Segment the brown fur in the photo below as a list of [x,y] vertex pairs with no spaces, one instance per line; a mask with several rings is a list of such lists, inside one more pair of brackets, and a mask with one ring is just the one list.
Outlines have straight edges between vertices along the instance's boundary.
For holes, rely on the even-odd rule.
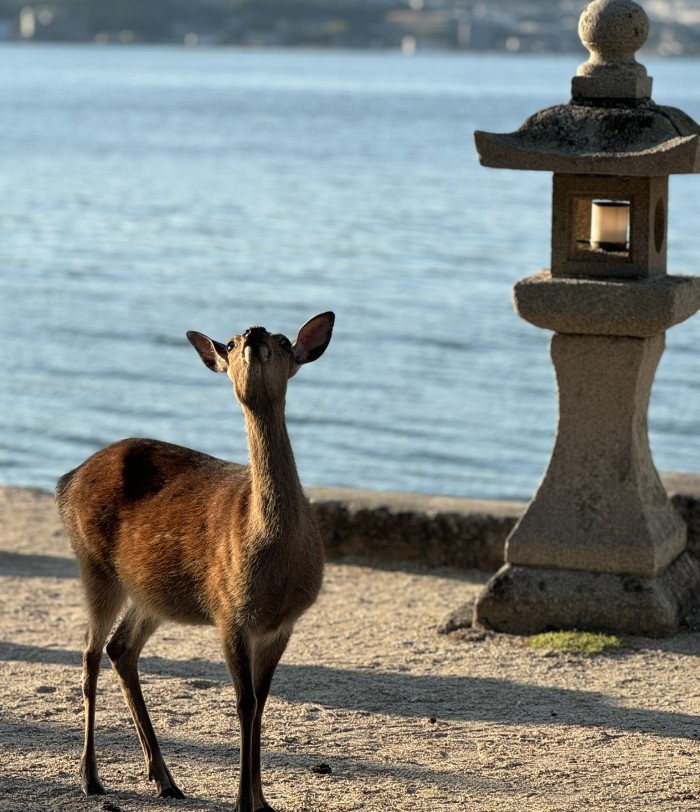
[[236,690],[241,733],[241,763],[237,810],[244,812],[270,808],[263,798],[260,775],[260,722],[273,674],[298,617],[313,603],[320,589],[323,571],[323,551],[320,536],[298,478],[285,424],[284,403],[287,381],[304,364],[320,356],[330,340],[334,315],[326,312],[303,326],[293,346],[284,336],[270,334],[262,328],[252,328],[225,346],[196,332],[187,335],[210,370],[227,373],[244,412],[249,443],[250,466],[234,464],[185,448],[149,439],[125,439],[98,452],[57,482],[56,499],[77,559],[84,588],[88,620],[83,675],[85,706],[85,745],[81,766],[81,783],[85,794],[105,793],[98,775],[94,746],[95,692],[103,646],[120,612],[127,607],[107,647],[139,736],[149,773],[162,796],[183,797],[164,763],[141,693],[136,664],[144,643],[162,621],[217,625]]

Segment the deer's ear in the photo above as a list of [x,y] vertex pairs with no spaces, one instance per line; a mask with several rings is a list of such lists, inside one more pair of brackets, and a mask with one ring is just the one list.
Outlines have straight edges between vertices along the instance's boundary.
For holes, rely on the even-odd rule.
[[305,323],[300,330],[292,347],[294,358],[297,364],[301,365],[315,360],[323,354],[331,339],[335,316],[333,312],[326,312],[316,316]]
[[228,371],[228,353],[225,345],[219,342],[214,340],[203,334],[195,331],[187,331],[186,336],[196,350],[204,363],[209,369],[215,372],[224,373]]

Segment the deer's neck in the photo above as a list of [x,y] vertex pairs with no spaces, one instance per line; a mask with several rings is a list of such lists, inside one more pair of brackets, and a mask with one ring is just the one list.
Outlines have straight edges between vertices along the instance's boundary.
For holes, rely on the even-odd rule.
[[271,539],[283,534],[287,536],[298,526],[305,502],[305,498],[296,467],[285,421],[283,405],[253,411],[247,410],[245,415],[248,440],[252,486],[252,517],[257,530]]

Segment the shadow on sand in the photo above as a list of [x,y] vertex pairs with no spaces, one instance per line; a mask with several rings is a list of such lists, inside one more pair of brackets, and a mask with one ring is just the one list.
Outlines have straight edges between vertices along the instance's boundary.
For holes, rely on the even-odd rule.
[[[410,718],[433,717],[443,721],[490,722],[508,725],[517,723],[511,708],[518,707],[517,724],[544,725],[569,725],[587,728],[616,729],[622,732],[642,732],[657,736],[700,740],[700,725],[697,717],[684,713],[617,706],[603,693],[578,689],[553,688],[494,678],[420,675],[373,670],[341,669],[321,666],[282,664],[278,667],[271,693],[289,702],[315,704],[328,708]],[[208,687],[214,684],[231,685],[226,665],[205,660],[176,660],[154,656],[143,656],[140,661],[140,670],[144,674],[191,681],[190,687]],[[81,652],[16,644],[0,640],[0,661],[40,662],[80,667]],[[81,677],[76,672],[76,686]]]

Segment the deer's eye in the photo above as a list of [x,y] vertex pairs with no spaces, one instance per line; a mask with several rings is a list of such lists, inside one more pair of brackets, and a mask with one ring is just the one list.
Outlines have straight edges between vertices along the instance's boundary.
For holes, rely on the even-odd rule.
[[226,347],[228,353],[232,352],[235,348],[236,346],[235,341],[231,340],[232,341],[229,341]]
[[291,351],[291,343],[289,339],[284,336],[279,336],[278,342],[281,347],[287,351]]

